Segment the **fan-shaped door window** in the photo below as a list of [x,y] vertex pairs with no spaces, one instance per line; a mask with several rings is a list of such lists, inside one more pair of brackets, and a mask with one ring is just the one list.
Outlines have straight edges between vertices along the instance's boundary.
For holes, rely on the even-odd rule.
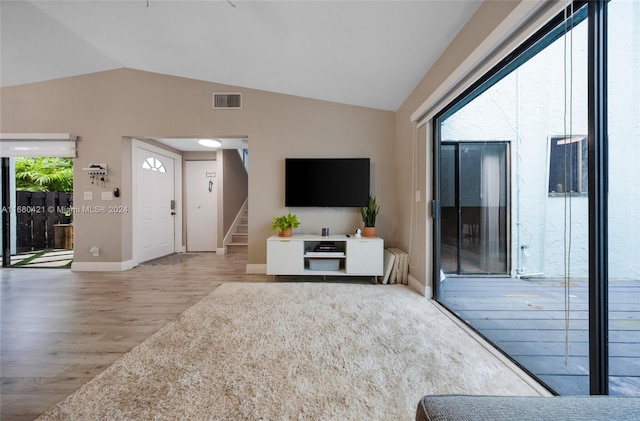
[[148,157],[143,163],[141,168],[145,169],[162,173],[166,173],[166,169],[164,165],[161,161],[154,157]]

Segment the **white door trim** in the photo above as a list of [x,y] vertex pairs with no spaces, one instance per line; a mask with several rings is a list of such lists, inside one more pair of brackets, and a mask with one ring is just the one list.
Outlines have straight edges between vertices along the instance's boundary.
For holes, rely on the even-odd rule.
[[[181,253],[185,251],[182,241],[183,212],[182,195],[182,156],[134,138],[132,140],[132,157],[131,162],[132,168],[132,223],[136,222],[137,190],[137,171],[135,158],[139,150],[146,150],[175,159],[174,160],[174,181],[175,203],[174,234],[174,246],[175,252]],[[140,242],[137,236],[136,229],[132,229],[132,246],[133,266],[137,266],[140,263],[138,247]]]

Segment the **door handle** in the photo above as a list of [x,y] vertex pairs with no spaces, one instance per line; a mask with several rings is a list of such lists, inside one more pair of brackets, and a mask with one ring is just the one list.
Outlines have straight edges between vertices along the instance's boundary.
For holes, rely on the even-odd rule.
[[173,216],[177,213],[172,211],[171,214]]

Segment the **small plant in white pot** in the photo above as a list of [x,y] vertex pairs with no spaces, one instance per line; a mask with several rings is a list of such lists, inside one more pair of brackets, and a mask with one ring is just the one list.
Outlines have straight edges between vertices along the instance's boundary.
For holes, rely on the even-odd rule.
[[292,215],[291,213],[287,213],[289,214],[278,217],[274,216],[271,229],[276,230],[276,229],[280,232],[277,234],[281,237],[288,237],[292,236],[292,229],[297,227],[301,224],[298,220],[296,215]]
[[364,225],[363,232],[363,236],[371,238],[377,237],[376,226],[376,219],[379,212],[379,206],[376,201],[376,196],[369,196],[368,202],[366,206],[360,208],[362,219]]

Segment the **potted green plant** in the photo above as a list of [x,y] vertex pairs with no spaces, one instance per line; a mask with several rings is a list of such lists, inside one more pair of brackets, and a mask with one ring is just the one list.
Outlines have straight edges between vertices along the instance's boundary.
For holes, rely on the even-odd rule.
[[377,236],[376,229],[376,218],[379,212],[379,206],[376,201],[376,196],[369,196],[367,205],[360,208],[363,224],[364,222],[363,236],[372,238]]
[[272,229],[274,230],[278,229],[280,237],[288,237],[292,236],[292,229],[297,227],[301,224],[298,220],[296,215],[292,215],[291,213],[287,213],[289,214],[278,217],[274,216],[273,218]]

